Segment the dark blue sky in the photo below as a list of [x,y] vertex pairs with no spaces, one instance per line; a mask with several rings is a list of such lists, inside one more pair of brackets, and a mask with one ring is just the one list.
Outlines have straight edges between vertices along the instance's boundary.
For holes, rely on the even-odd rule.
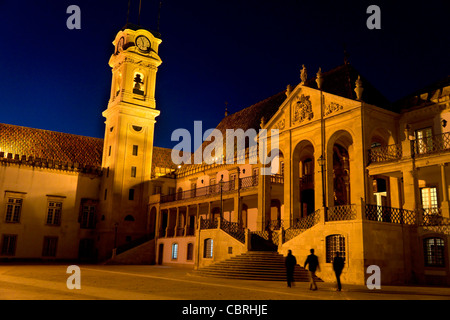
[[[157,119],[155,134],[155,146],[172,147],[178,143],[170,141],[170,134],[177,128],[193,129],[193,120],[203,120],[203,129],[215,127],[224,115],[224,105],[227,100],[229,112],[234,112],[264,99],[285,89],[287,84],[298,85],[301,65],[305,64],[310,75],[314,75],[319,67],[326,71],[343,63],[343,42],[346,44],[350,62],[389,99],[393,101],[450,74],[450,37],[449,0],[415,1],[301,1],[297,0],[273,1],[234,0],[220,1],[169,1],[162,2],[160,26],[163,41],[159,52],[163,62],[158,71],[156,89],[157,107],[162,113]],[[128,0],[14,1],[0,1],[0,20],[3,25],[0,49],[0,122],[103,138],[104,120],[100,113],[106,108],[110,90],[111,72],[108,61],[113,49],[112,42],[117,32],[125,25]],[[141,26],[155,30],[159,0],[142,0]],[[381,8],[381,30],[370,30],[366,28],[367,6],[375,4]],[[66,29],[67,7],[76,3],[81,9],[81,30]],[[137,23],[138,0],[131,0],[130,22]]]

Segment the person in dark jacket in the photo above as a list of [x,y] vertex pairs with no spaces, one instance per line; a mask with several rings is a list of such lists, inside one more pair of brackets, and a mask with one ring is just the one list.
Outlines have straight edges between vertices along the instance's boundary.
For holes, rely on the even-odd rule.
[[341,257],[339,252],[336,252],[336,254],[333,260],[333,269],[335,273],[337,282],[337,291],[341,291],[342,287],[341,285],[340,276],[344,267],[344,259]]
[[285,263],[287,279],[287,284],[290,288],[294,281],[294,270],[297,263],[295,256],[293,255],[291,250],[288,250],[288,254],[285,259]]
[[314,279],[316,270],[320,270],[320,268],[318,258],[314,253],[314,249],[310,249],[310,253],[311,253],[307,258],[304,265],[305,270],[307,265],[309,266],[308,271],[309,269],[310,283],[310,290],[317,290],[317,286]]

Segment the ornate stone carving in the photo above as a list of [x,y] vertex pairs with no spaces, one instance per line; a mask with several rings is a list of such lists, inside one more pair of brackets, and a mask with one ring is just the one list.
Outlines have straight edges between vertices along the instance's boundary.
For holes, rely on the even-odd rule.
[[338,104],[334,102],[331,102],[327,107],[326,105],[324,112],[324,116],[326,116],[334,112],[337,112],[343,109],[343,106]]
[[310,96],[306,96],[302,93],[298,98],[297,96],[297,101],[293,103],[293,123],[297,122],[301,123],[305,120],[310,120],[314,117],[312,110],[312,104],[310,100]]
[[274,126],[273,129],[283,130],[285,127],[285,119],[283,119],[279,120]]

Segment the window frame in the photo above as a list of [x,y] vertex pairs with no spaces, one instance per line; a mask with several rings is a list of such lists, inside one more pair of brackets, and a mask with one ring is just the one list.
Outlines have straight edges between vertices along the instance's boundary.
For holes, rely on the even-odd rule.
[[[58,237],[56,236],[44,236],[42,252],[42,256],[45,257],[56,257],[58,245]],[[56,242],[51,246],[50,245],[52,241]]]
[[346,238],[347,237],[342,234],[330,234],[325,237],[325,255],[326,263],[333,263],[334,258],[336,254],[336,252],[339,252],[341,257],[344,259],[344,263],[347,259],[347,249]]
[[212,238],[208,238],[204,240],[203,257],[203,258],[208,259],[212,259],[214,255],[214,242]]
[[[48,199],[47,204],[46,216],[46,220],[45,224],[48,226],[61,226],[62,214],[63,201],[59,200]],[[53,204],[55,205],[50,205]]]
[[[446,268],[446,255],[445,257],[446,244],[445,239],[438,236],[431,236],[423,238],[424,266],[432,268]],[[436,247],[429,250],[429,241],[433,239],[433,246]],[[438,239],[440,243],[436,243]]]
[[[5,209],[5,217],[4,219],[5,223],[20,223],[23,206],[23,198],[19,197],[12,196],[8,196],[7,199]],[[8,209],[11,207],[11,210]]]
[[173,242],[175,243],[172,243],[171,250],[171,260],[178,260],[179,250],[179,244],[177,242]]
[[[16,251],[17,247],[17,243],[18,235],[16,234],[3,234],[2,237],[0,253],[1,256],[15,256]],[[11,239],[14,239],[14,242],[12,246],[11,245]],[[7,239],[8,243],[6,245],[5,242]],[[4,247],[6,246],[7,248]]]

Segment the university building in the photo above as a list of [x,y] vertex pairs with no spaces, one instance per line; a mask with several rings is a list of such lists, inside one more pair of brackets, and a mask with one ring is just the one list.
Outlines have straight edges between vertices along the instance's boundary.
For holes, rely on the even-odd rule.
[[272,144],[271,129],[278,129],[278,170],[262,176],[263,164],[253,161],[257,152],[246,138],[245,149],[216,155],[222,162],[176,165],[172,160],[172,150],[154,146],[154,129],[160,112],[154,96],[157,70],[162,62],[157,51],[162,39],[158,33],[128,23],[113,40],[114,50],[109,62],[112,72],[110,100],[105,111],[105,133],[103,139],[93,138],[0,123],[0,250],[0,261],[43,260],[177,265],[198,270],[248,252],[273,251],[285,255],[290,248],[301,263],[313,247],[319,258],[322,270],[316,274],[324,281],[334,281],[332,260],[337,251],[346,259],[342,279],[346,283],[365,284],[367,268],[372,265],[380,266],[382,284],[450,284],[449,235],[450,124],[450,78],[439,81],[394,103],[390,102],[349,63],[309,76],[306,67],[301,70],[299,83],[233,114],[227,114],[216,127],[225,137],[228,129],[257,130],[268,129],[267,144]]

